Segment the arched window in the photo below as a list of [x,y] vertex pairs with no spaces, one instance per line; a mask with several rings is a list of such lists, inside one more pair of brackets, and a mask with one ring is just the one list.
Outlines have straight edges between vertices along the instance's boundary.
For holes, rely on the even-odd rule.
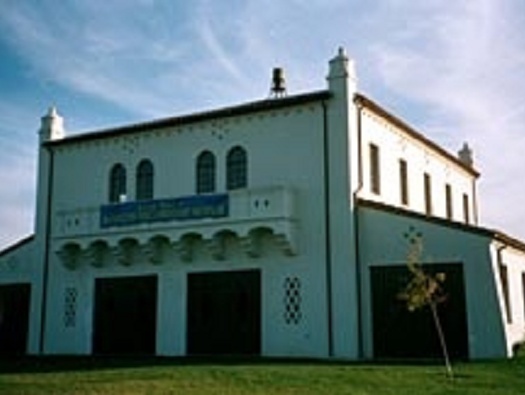
[[122,164],[118,163],[111,168],[109,180],[109,203],[117,203],[125,199],[126,193],[126,170]]
[[227,189],[230,190],[238,189],[247,187],[247,154],[245,149],[239,146],[236,146],[229,151],[227,155],[227,161],[226,165],[227,171]]
[[148,200],[153,199],[154,179],[154,170],[153,165],[150,160],[144,159],[138,164],[136,172],[136,200]]
[[215,192],[215,184],[216,162],[214,154],[209,151],[204,151],[199,154],[197,159],[196,166],[196,191],[198,194],[205,193],[210,193]]

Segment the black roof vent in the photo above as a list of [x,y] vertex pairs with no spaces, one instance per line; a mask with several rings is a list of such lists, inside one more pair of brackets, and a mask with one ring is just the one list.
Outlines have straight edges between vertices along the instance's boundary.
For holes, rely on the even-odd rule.
[[272,76],[272,83],[270,93],[270,97],[277,98],[286,96],[286,87],[284,74],[284,70],[279,67],[273,69]]

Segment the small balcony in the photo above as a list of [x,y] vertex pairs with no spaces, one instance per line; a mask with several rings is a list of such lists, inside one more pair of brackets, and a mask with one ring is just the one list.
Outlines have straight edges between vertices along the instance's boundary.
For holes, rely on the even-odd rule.
[[236,237],[249,257],[255,258],[261,255],[260,239],[269,235],[284,253],[289,256],[297,254],[297,233],[296,196],[291,188],[274,186],[265,188],[237,190],[224,194],[213,194],[189,196],[140,202],[130,202],[57,211],[52,232],[52,236],[58,247],[56,251],[67,268],[74,268],[86,261],[99,268],[114,260],[124,265],[146,260],[152,263],[162,263],[169,254],[175,253],[180,260],[188,262],[193,259],[193,246],[198,242],[206,245],[214,259],[224,259],[227,238]]

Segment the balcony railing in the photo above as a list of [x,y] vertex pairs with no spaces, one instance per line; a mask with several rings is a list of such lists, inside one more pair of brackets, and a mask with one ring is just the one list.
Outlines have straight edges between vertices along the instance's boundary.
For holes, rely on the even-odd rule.
[[146,257],[153,263],[162,262],[166,253],[176,252],[182,261],[192,260],[192,245],[197,240],[206,244],[214,259],[224,259],[224,237],[237,237],[248,255],[255,258],[260,255],[259,247],[261,234],[272,234],[275,241],[286,255],[297,255],[297,234],[296,197],[291,188],[276,186],[262,188],[237,190],[222,194],[201,195],[139,202],[129,202],[93,207],[86,207],[57,211],[52,234],[58,245],[57,252],[65,266],[75,268],[83,259],[88,261],[94,266],[104,266],[104,262],[112,259],[128,265],[135,260],[137,256]]

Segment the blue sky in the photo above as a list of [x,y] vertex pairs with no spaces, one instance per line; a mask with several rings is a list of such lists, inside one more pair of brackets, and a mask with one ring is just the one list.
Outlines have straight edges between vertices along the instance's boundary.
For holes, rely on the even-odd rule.
[[360,91],[394,112],[448,150],[455,153],[466,140],[473,146],[477,168],[483,173],[479,185],[481,225],[497,228],[525,240],[525,182],[522,172],[525,162],[525,3],[520,0],[465,0],[456,2],[399,0],[263,0],[193,1],[153,0],[0,0],[0,210],[0,249],[32,232],[36,175],[37,135],[40,119],[50,105],[56,105],[65,119],[67,132],[72,134],[128,123],[224,106],[264,98],[268,95],[271,67],[285,67],[289,94],[324,88],[328,61],[342,45],[356,62]]

